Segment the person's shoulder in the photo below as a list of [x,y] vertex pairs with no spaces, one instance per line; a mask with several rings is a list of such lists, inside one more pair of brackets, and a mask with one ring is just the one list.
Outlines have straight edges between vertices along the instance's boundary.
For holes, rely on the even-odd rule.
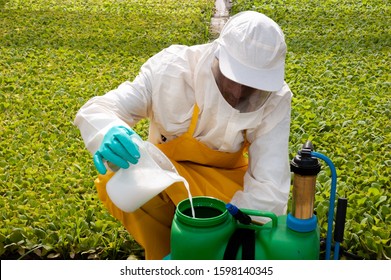
[[152,66],[155,72],[163,73],[166,72],[173,73],[186,72],[192,72],[200,59],[210,48],[210,44],[205,44],[201,45],[195,45],[191,46],[181,45],[172,45],[164,49],[149,59],[147,65]]
[[193,45],[191,46],[174,44],[166,48],[161,52],[166,55],[170,55],[174,57],[180,58],[187,59],[195,57],[198,57],[204,54],[211,46],[210,44],[205,44]]
[[292,96],[293,95],[289,86],[285,81],[284,84],[282,88],[279,91],[278,90],[274,96],[281,98],[281,97],[290,99]]

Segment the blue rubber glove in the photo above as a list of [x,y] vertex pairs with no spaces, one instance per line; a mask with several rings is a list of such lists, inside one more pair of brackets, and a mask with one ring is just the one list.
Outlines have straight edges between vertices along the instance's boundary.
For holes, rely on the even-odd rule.
[[139,148],[134,141],[135,138],[141,139],[132,129],[122,126],[114,126],[106,133],[101,144],[100,148],[95,153],[93,158],[95,166],[100,174],[106,174],[107,170],[104,164],[104,160],[105,161],[109,162],[121,168],[125,169],[129,167],[129,162],[133,164],[137,163],[140,156]]

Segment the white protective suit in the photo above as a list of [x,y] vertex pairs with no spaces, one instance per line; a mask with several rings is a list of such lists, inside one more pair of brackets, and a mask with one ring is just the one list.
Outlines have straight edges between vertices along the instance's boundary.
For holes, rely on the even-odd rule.
[[[207,44],[188,47],[184,46],[174,45],[151,57],[142,67],[139,74],[133,82],[126,81],[117,88],[102,96],[91,98],[79,111],[75,119],[75,124],[80,130],[87,148],[91,153],[95,153],[108,129],[116,125],[126,125],[131,127],[144,118],[150,118],[149,141],[156,144],[172,139],[186,132],[189,125],[195,102],[201,110],[194,137],[213,149],[228,152],[238,151],[242,146],[245,136],[250,144],[249,151],[249,166],[244,178],[244,190],[236,193],[231,202],[241,208],[273,211],[277,215],[285,214],[290,187],[290,174],[288,152],[290,125],[290,110],[292,94],[286,83],[279,91],[252,97],[259,100],[250,100],[245,113],[231,107],[222,96],[215,81],[211,68],[218,45],[215,41]],[[257,104],[254,109],[251,104]]]

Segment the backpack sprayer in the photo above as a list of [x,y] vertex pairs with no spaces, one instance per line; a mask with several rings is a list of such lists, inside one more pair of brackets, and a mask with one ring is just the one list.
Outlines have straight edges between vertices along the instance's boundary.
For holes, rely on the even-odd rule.
[[[271,260],[284,259],[294,259],[301,260],[320,259],[320,233],[314,209],[316,178],[321,169],[318,159],[324,160],[329,166],[331,173],[331,184],[327,234],[325,252],[325,259],[330,259],[332,247],[334,247],[333,259],[339,259],[339,250],[343,237],[347,203],[347,199],[339,198],[334,231],[334,246],[332,246],[332,230],[334,219],[334,213],[337,175],[334,165],[330,159],[323,155],[313,151],[312,143],[308,140],[291,162],[291,170],[294,174],[291,212],[287,215],[278,216],[271,212],[246,209],[239,209],[234,205],[225,203],[212,197],[193,197],[193,203],[197,218],[192,218],[189,198],[178,204],[172,225],[171,234],[171,253],[164,259],[205,259],[221,260],[226,259],[267,259]],[[253,222],[251,216],[268,217],[271,221],[261,225]]]

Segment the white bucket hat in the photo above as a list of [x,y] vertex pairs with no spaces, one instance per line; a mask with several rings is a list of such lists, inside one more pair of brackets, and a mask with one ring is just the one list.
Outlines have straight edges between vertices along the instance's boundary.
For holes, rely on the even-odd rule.
[[286,45],[283,32],[276,22],[264,15],[260,13],[252,11],[245,11],[237,14],[228,20],[224,26],[217,41],[219,45],[216,55],[219,59],[219,63],[220,69],[224,76],[238,83],[255,88],[268,91],[278,91],[284,85],[284,71],[285,65]]

